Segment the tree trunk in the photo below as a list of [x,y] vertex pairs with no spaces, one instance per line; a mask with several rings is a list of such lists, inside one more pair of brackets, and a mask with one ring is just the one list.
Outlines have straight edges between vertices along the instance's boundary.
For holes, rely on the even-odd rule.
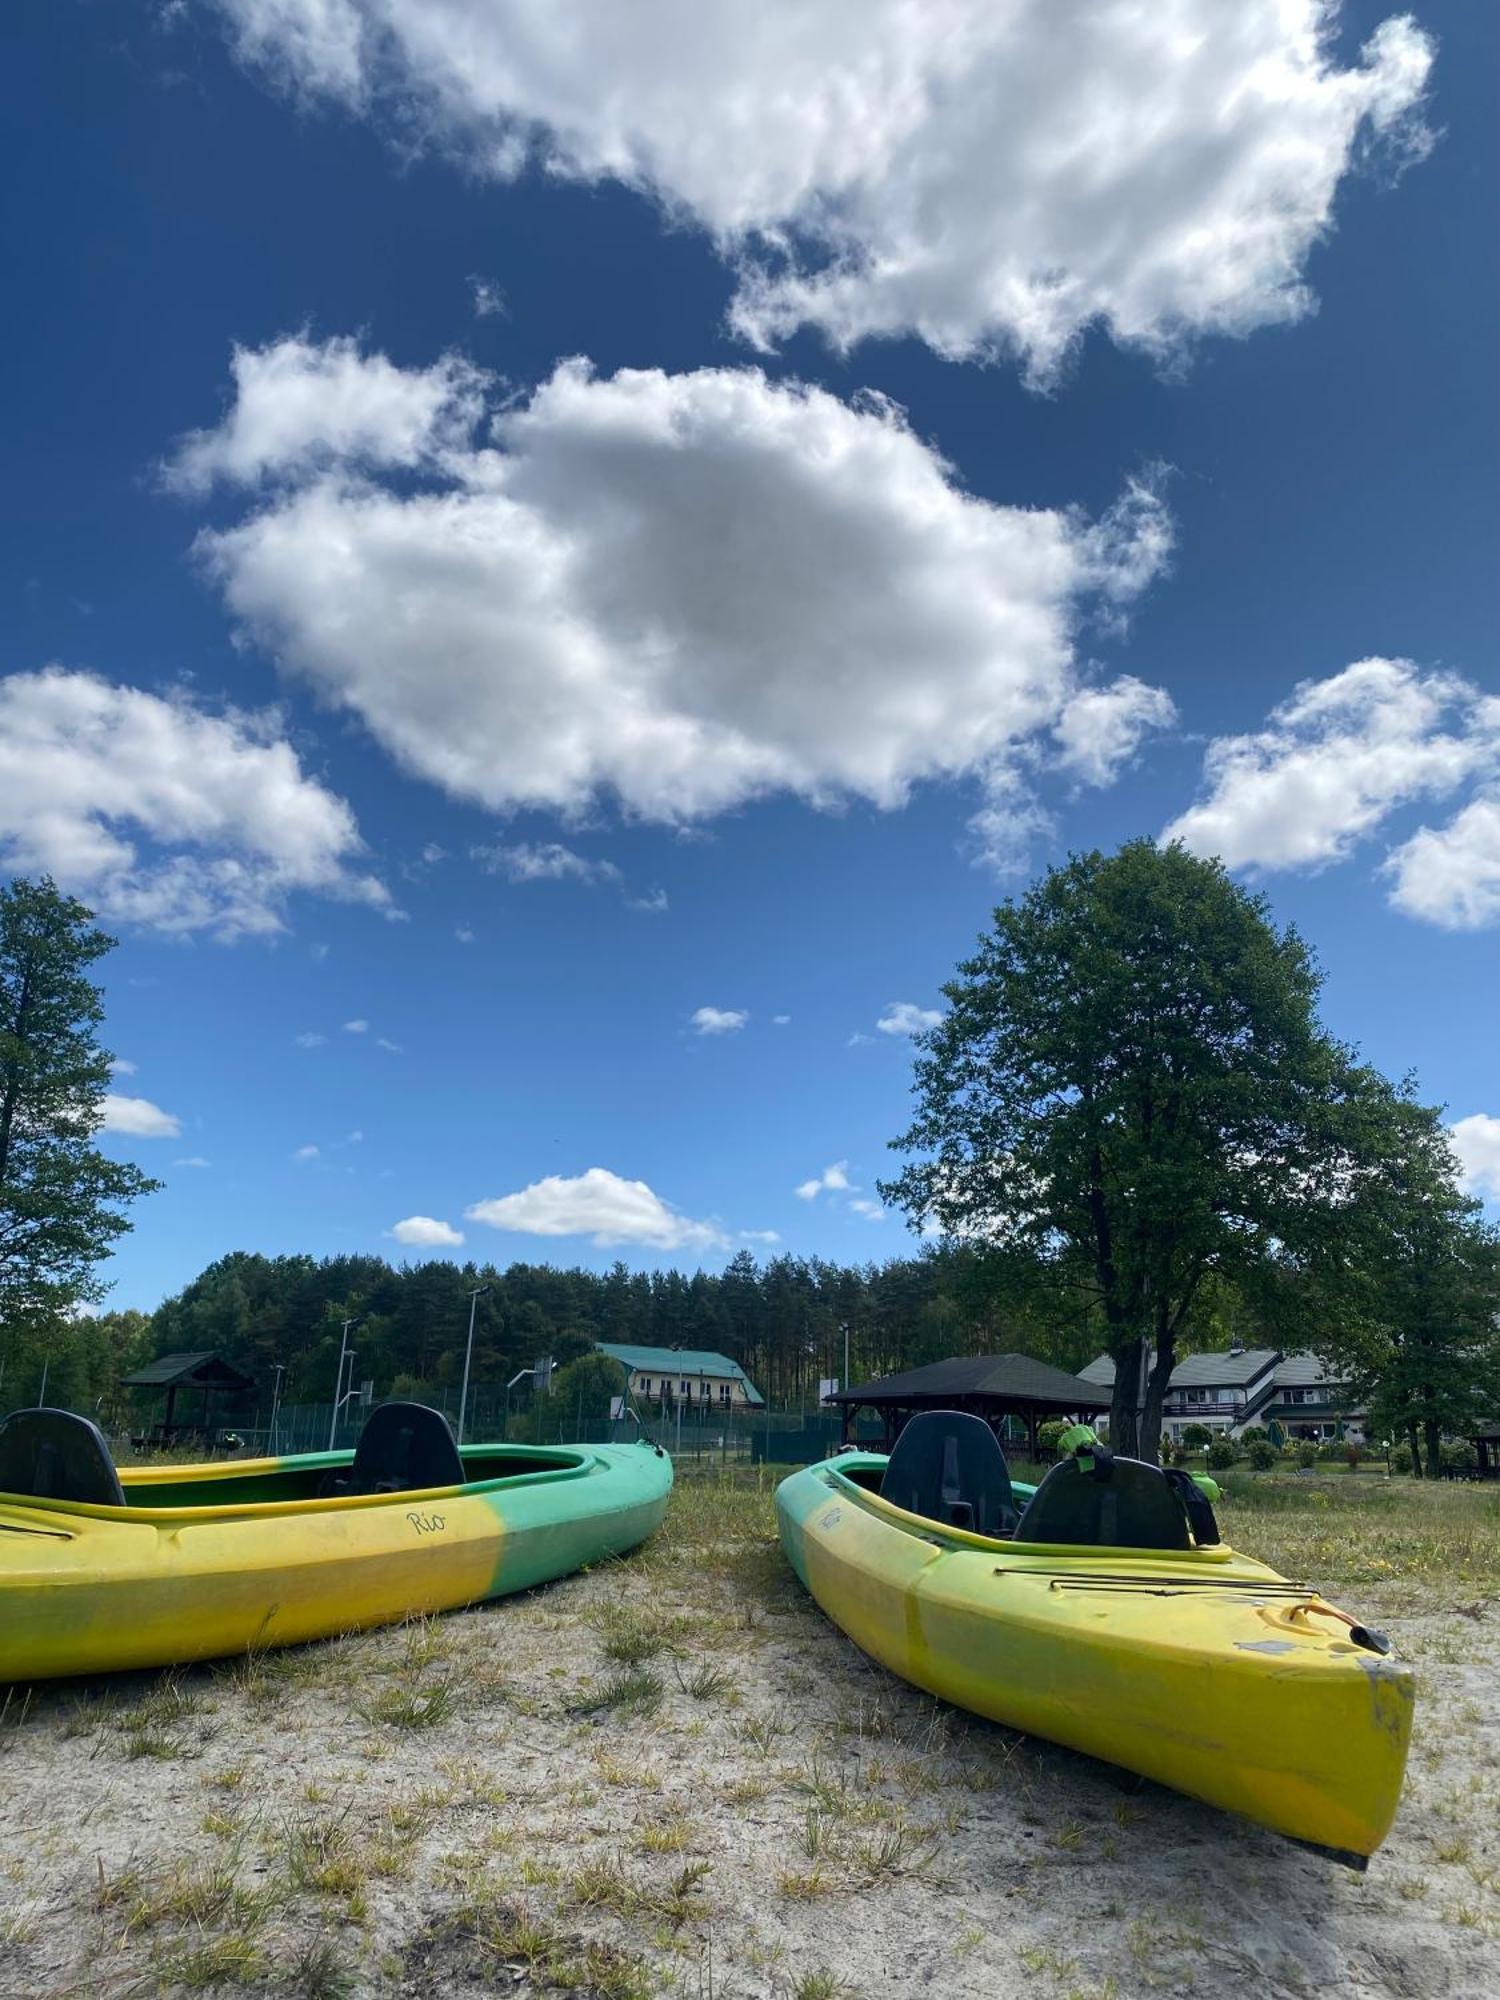
[[1162,1412],[1164,1398],[1175,1363],[1175,1344],[1171,1334],[1163,1334],[1159,1341],[1155,1362],[1148,1379],[1144,1412],[1137,1440],[1137,1456],[1151,1464],[1160,1463]]
[[1423,1463],[1421,1451],[1419,1426],[1414,1419],[1408,1424],[1408,1433],[1413,1462],[1413,1475],[1420,1480],[1423,1476]]
[[[1142,1432],[1140,1418],[1141,1378],[1148,1356],[1148,1342],[1139,1337],[1111,1350],[1115,1368],[1109,1424],[1109,1444],[1112,1451],[1121,1456],[1134,1457],[1143,1455],[1139,1449]],[[1161,1397],[1158,1393],[1155,1402],[1156,1434],[1159,1438]],[[1151,1389],[1147,1384],[1147,1412],[1149,1416]]]
[[1427,1470],[1426,1476],[1431,1479],[1437,1479],[1441,1466],[1440,1445],[1440,1425],[1436,1419],[1428,1418],[1424,1424],[1426,1448]]

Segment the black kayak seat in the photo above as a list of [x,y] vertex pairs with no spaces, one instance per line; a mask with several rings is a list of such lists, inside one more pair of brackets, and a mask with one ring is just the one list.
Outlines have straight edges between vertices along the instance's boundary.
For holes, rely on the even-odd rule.
[[125,1496],[104,1436],[92,1420],[65,1410],[40,1407],[13,1412],[0,1420],[0,1493],[100,1506],[125,1507]]
[[1017,1542],[1187,1551],[1192,1545],[1187,1510],[1164,1471],[1146,1462],[1101,1453],[1093,1470],[1086,1470],[1076,1458],[1063,1461],[1048,1471],[1022,1513],[1014,1535]]
[[328,1474],[320,1490],[324,1497],[388,1493],[463,1485],[465,1475],[459,1451],[445,1417],[437,1410],[411,1402],[393,1401],[375,1407],[358,1441],[352,1463],[347,1470]]
[[961,1527],[989,1537],[1007,1536],[1015,1526],[1017,1511],[1006,1457],[990,1426],[979,1417],[961,1411],[937,1410],[911,1416],[897,1439],[881,1480],[880,1497],[904,1509],[947,1526]]

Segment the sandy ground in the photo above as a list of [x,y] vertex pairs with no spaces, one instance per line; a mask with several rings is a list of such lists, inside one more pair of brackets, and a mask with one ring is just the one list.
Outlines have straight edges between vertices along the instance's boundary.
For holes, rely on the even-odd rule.
[[835,2000],[835,1996],[1122,1996],[1200,1988],[1220,1994],[1490,1997],[1500,1991],[1500,1596],[1460,1589],[1426,1601],[1408,1580],[1341,1594],[1387,1628],[1420,1672],[1418,1724],[1405,1801],[1393,1835],[1363,1878],[1225,1815],[930,1702],[866,1661],[803,1597],[764,1533],[765,1511],[734,1533],[670,1531],[637,1557],[492,1607],[253,1661],[13,1697],[0,1723],[0,1994],[30,1999],[208,1991],[377,1996],[575,1993],[617,2000],[660,1994]]

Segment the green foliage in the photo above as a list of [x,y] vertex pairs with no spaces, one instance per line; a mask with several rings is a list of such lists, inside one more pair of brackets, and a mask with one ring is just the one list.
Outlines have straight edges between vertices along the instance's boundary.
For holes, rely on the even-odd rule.
[[1439,1112],[1415,1102],[1408,1085],[1391,1093],[1385,1116],[1389,1136],[1376,1171],[1366,1176],[1354,1211],[1359,1233],[1354,1254],[1326,1285],[1330,1304],[1323,1347],[1367,1401],[1371,1433],[1403,1439],[1413,1452],[1416,1471],[1436,1471],[1443,1436],[1457,1435],[1500,1404],[1500,1239],[1482,1220],[1480,1204],[1462,1190],[1457,1162]]
[[1280,1455],[1277,1448],[1264,1435],[1246,1441],[1246,1454],[1252,1469],[1259,1471],[1268,1470],[1279,1461]]
[[[1180,1341],[1214,1329],[1226,1300],[1272,1294],[1286,1266],[1339,1236],[1344,1206],[1337,1193],[1368,1124],[1361,1108],[1385,1086],[1317,1023],[1318,971],[1298,934],[1273,927],[1266,902],[1234,884],[1220,864],[1142,839],[1116,853],[1078,855],[994,914],[993,927],[945,989],[949,1010],[918,1042],[915,1121],[894,1145],[915,1158],[882,1193],[913,1220],[981,1243],[1012,1290],[1062,1297],[1100,1326],[1117,1370],[1110,1434],[1116,1448],[1155,1455],[1163,1394]],[[1155,1352],[1139,1438],[1136,1411],[1142,1358]]]
[[1241,1453],[1237,1443],[1226,1435],[1215,1435],[1206,1451],[1206,1463],[1211,1470],[1226,1470],[1238,1462]]
[[1413,1469],[1413,1456],[1410,1444],[1399,1443],[1392,1446],[1389,1456],[1390,1467],[1393,1473],[1409,1476]]
[[18,879],[0,890],[0,1319],[9,1335],[5,1360],[19,1377],[44,1351],[66,1355],[71,1315],[104,1292],[97,1270],[115,1240],[131,1226],[121,1209],[159,1184],[129,1164],[112,1161],[95,1146],[110,1077],[110,1058],[97,1039],[104,1005],[88,969],[113,946],[83,905],[59,892],[49,878],[36,883]]
[[1071,1426],[1070,1419],[1049,1419],[1040,1424],[1037,1430],[1037,1439],[1039,1447],[1045,1451],[1055,1453],[1060,1439]]
[[1214,1434],[1210,1427],[1199,1423],[1189,1423],[1182,1427],[1181,1437],[1185,1444],[1196,1449],[1203,1449],[1212,1442]]
[[1318,1462],[1319,1448],[1310,1442],[1301,1442],[1292,1447],[1293,1455],[1299,1468],[1306,1470],[1314,1468]]

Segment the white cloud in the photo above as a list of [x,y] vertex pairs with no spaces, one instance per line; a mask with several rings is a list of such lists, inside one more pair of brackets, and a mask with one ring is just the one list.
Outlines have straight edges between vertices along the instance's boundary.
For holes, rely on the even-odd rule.
[[462,944],[467,945],[475,942],[475,932],[467,926],[460,926],[455,929],[455,939]]
[[212,1163],[206,1158],[201,1156],[190,1156],[174,1160],[173,1167],[181,1169],[208,1169]]
[[942,1018],[941,1010],[926,1008],[904,1001],[891,1003],[886,1012],[877,1020],[876,1027],[882,1033],[892,1036],[913,1036],[938,1025]]
[[508,305],[504,291],[495,281],[474,275],[469,281],[474,315],[479,318],[508,317]]
[[1389,856],[1384,869],[1392,881],[1391,903],[1406,914],[1451,929],[1477,929],[1500,920],[1500,799],[1485,796],[1468,804],[1442,829],[1423,827]]
[[750,1017],[747,1010],[725,1009],[705,1005],[696,1009],[691,1018],[692,1025],[698,1036],[713,1036],[734,1033],[744,1029]]
[[[786,792],[825,808],[854,796],[897,809],[922,780],[995,777],[1020,743],[1040,745],[1077,693],[1074,630],[1096,609],[1111,616],[1159,570],[1171,538],[1168,515],[1153,486],[1134,480],[1115,509],[1092,525],[1073,510],[1005,507],[971,496],[889,402],[869,396],[847,405],[823,390],[744,369],[626,370],[607,380],[571,360],[524,400],[498,408],[482,444],[446,446],[430,475],[381,485],[364,465],[336,466],[273,494],[235,526],[201,535],[198,547],[239,619],[325,698],[356,713],[402,764],[460,798],[507,811],[530,806],[577,817],[609,798],[631,815],[683,826],[765,795]],[[515,879],[619,879],[612,864],[524,842],[478,850],[478,859]]]
[[848,1160],[833,1163],[824,1169],[822,1173],[798,1185],[795,1190],[796,1195],[805,1201],[811,1201],[824,1191],[848,1191],[851,1186],[848,1176]]
[[288,477],[334,461],[377,468],[410,468],[425,462],[448,442],[458,443],[479,414],[485,378],[466,362],[449,355],[425,370],[401,370],[382,356],[362,357],[354,339],[332,339],[320,344],[289,337],[258,350],[235,348],[231,363],[235,394],[229,414],[218,428],[195,432],[181,442],[165,469],[166,482],[182,492],[200,493],[219,481],[241,485]]
[[315,1144],[307,1144],[296,1149],[292,1157],[296,1160],[303,1161],[315,1159],[320,1156],[320,1148]]
[[294,1039],[297,1046],[310,1049],[326,1045],[327,1035],[314,1031],[299,1033]]
[[421,1215],[414,1215],[397,1222],[387,1234],[404,1245],[427,1247],[459,1247],[465,1242],[464,1235],[445,1221]]
[[[1500,703],[1453,673],[1423,672],[1410,661],[1372,657],[1324,680],[1303,682],[1256,734],[1215,739],[1205,754],[1206,795],[1166,829],[1163,839],[1181,839],[1196,852],[1218,854],[1230,867],[1314,868],[1344,860],[1398,809],[1420,800],[1445,798],[1469,784],[1492,785],[1500,778]],[[1500,803],[1481,794],[1438,831],[1425,826],[1388,855],[1382,870],[1392,881],[1391,902],[1408,914],[1454,928],[1476,927],[1500,917]]]
[[0,866],[27,874],[50,873],[107,918],[177,933],[206,930],[224,937],[280,930],[287,896],[301,889],[387,909],[387,891],[370,876],[351,872],[363,850],[352,811],[344,801],[304,773],[274,714],[208,713],[179,693],[166,698],[53,666],[0,679]]
[[869,1221],[878,1222],[885,1220],[886,1211],[879,1202],[868,1198],[851,1198],[847,1205],[850,1211]]
[[777,1014],[772,1017],[773,1025],[780,1026],[790,1025],[792,1017],[788,1014]]
[[368,1032],[369,1024],[367,1020],[362,1018],[355,1018],[342,1023],[343,1032],[354,1035],[363,1035]]
[[144,1138],[175,1138],[181,1136],[180,1120],[147,1099],[121,1095],[110,1092],[103,1095],[101,1131]]
[[447,858],[447,851],[435,842],[429,842],[421,849],[421,859],[425,865],[431,866],[435,865]]
[[472,858],[492,874],[503,874],[513,883],[572,880],[591,885],[602,881],[616,883],[621,879],[621,871],[610,861],[590,859],[559,843],[523,843],[509,845],[475,846],[470,850]]
[[137,1073],[138,1065],[134,1062],[125,1058],[115,1057],[110,1064],[111,1075],[131,1076]]
[[477,1203],[465,1211],[467,1218],[499,1229],[542,1236],[588,1236],[597,1247],[633,1242],[660,1250],[723,1247],[727,1238],[717,1224],[689,1219],[660,1198],[645,1182],[626,1180],[608,1170],[593,1166],[577,1177],[549,1176],[515,1193]]
[[385,1037],[378,1037],[376,1043],[378,1047],[387,1052],[394,1053],[404,1053],[403,1046],[393,1040]]
[[1466,1189],[1473,1194],[1492,1200],[1500,1200],[1500,1117],[1479,1113],[1455,1121],[1449,1128],[1448,1136],[1459,1161]]
[[765,1230],[743,1230],[738,1233],[742,1241],[753,1242],[768,1246],[773,1246],[782,1240],[778,1231],[767,1229]]
[[461,152],[480,173],[509,178],[537,161],[553,176],[624,181],[708,230],[740,274],[732,321],[749,338],[771,342],[809,321],[836,343],[913,331],[951,357],[1018,351],[1033,378],[1045,379],[1091,321],[1102,321],[1117,341],[1171,352],[1201,333],[1238,335],[1312,310],[1305,260],[1331,225],[1338,184],[1373,142],[1399,165],[1431,145],[1419,116],[1434,45],[1408,15],[1378,25],[1352,68],[1338,64],[1329,0],[1236,0],[1158,0],[1151,6],[981,0],[734,0],[695,8],[673,0],[362,0],[218,0],[238,52],[301,96],[321,95],[388,124],[403,147],[424,139]]
[[1088,784],[1101,787],[1112,782],[1122,766],[1131,760],[1148,730],[1169,727],[1176,719],[1176,707],[1165,690],[1147,685],[1133,676],[1122,676],[1107,688],[1082,690],[1069,701],[1053,731],[1060,747],[1059,762]]

